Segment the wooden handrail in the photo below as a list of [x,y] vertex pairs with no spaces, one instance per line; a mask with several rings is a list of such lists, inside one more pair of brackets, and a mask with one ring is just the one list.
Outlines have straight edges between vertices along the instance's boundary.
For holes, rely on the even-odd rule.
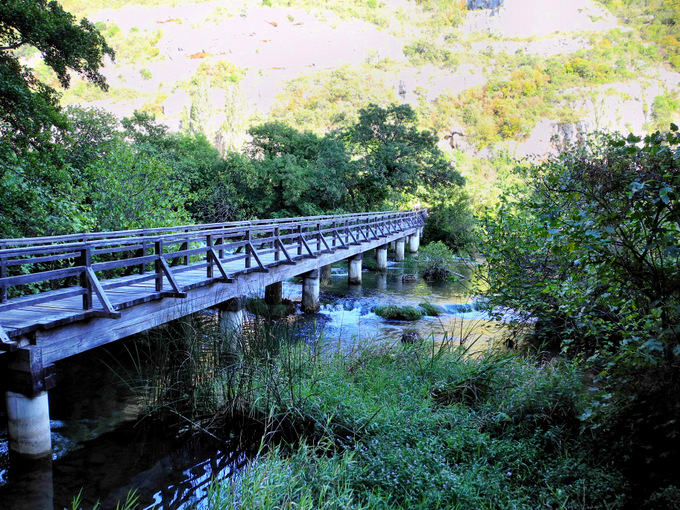
[[[49,237],[0,240],[0,312],[17,308],[19,301],[25,306],[45,301],[45,294],[53,291],[55,284],[83,296],[83,310],[93,310],[100,304],[106,316],[115,317],[117,313],[106,296],[106,289],[121,286],[115,279],[135,278],[140,281],[155,281],[155,290],[159,297],[170,295],[178,297],[185,295],[174,274],[205,267],[206,283],[216,280],[231,281],[226,264],[242,261],[242,271],[267,271],[267,265],[288,264],[303,259],[407,230],[424,223],[423,211],[388,211],[380,212],[238,222]],[[23,285],[55,282],[49,288],[36,294],[10,297],[12,289]],[[144,276],[148,265],[153,265],[153,271]],[[169,283],[172,290],[165,290],[164,282]],[[142,276],[133,277],[135,272]]]

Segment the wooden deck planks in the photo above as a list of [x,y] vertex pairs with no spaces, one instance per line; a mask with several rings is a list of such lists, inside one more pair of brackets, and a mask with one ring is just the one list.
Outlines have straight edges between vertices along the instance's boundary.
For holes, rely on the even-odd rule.
[[[353,229],[308,235],[301,243],[291,234],[288,243],[284,240],[278,252],[272,248],[273,243],[261,245],[254,241],[248,269],[245,258],[228,260],[233,255],[226,250],[220,258],[224,270],[231,280],[226,283],[216,265],[213,265],[213,278],[208,278],[208,270],[204,259],[195,263],[199,268],[176,266],[181,272],[169,268],[175,283],[183,293],[181,297],[176,295],[167,274],[163,276],[162,292],[156,291],[156,278],[136,283],[141,275],[137,273],[114,279],[99,281],[105,289],[105,294],[113,309],[124,312],[123,319],[102,318],[106,311],[95,294],[92,299],[92,309],[83,311],[83,295],[59,298],[60,291],[54,291],[54,300],[0,312],[0,324],[10,337],[23,337],[30,333],[46,351],[49,358],[58,359],[154,326],[213,305],[230,298],[249,293],[261,287],[320,267],[416,232],[418,226],[408,225],[400,231],[389,232],[389,228],[381,228],[379,236],[370,225],[359,234]],[[102,337],[98,340],[80,338],[83,334]],[[219,254],[219,244],[214,246],[215,252]],[[106,289],[107,283],[113,287]],[[54,330],[48,334],[40,333]]]

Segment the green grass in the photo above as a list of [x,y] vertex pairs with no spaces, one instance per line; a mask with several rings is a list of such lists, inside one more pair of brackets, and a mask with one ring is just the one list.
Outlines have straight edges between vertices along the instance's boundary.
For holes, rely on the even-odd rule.
[[549,362],[498,351],[472,354],[459,342],[426,340],[412,345],[364,344],[351,350],[324,350],[322,345],[298,342],[290,327],[259,319],[236,333],[220,333],[215,323],[193,320],[172,322],[157,343],[162,352],[138,351],[135,359],[159,364],[154,379],[138,386],[155,408],[149,412],[163,419],[177,418],[180,431],[190,426],[215,436],[229,434],[235,423],[247,427],[240,431],[260,442],[259,452],[239,474],[211,486],[207,508],[310,509],[505,508],[620,508],[628,486],[607,455],[608,449],[583,417],[597,402],[591,392],[585,391],[579,365],[556,360]]
[[376,306],[373,310],[376,315],[388,320],[397,320],[414,321],[419,319],[426,315],[425,311],[420,308],[411,306],[384,305],[386,306]]
[[280,444],[266,449],[237,478],[213,486],[210,508],[231,508],[240,501],[241,508],[455,508],[614,508],[623,488],[621,476],[604,465],[597,450],[589,448],[588,438],[580,434],[580,418],[585,401],[577,371],[567,363],[540,364],[511,355],[495,353],[469,358],[461,348],[446,344],[437,350],[430,341],[418,346],[365,349],[351,354],[339,353],[323,356],[301,345],[283,349],[268,374],[267,395],[276,387],[287,388],[278,393],[280,400],[268,398],[256,391],[251,404],[272,422],[296,424],[299,442],[287,448]]
[[433,303],[424,302],[419,304],[419,307],[424,310],[426,316],[438,316],[445,311],[440,306],[432,304]]

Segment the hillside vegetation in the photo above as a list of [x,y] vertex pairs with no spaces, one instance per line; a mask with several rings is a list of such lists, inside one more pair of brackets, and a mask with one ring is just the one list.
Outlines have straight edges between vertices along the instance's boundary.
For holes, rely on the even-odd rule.
[[[212,486],[215,509],[236,501],[255,508],[620,508],[678,508],[680,500],[680,387],[680,239],[680,144],[675,52],[677,9],[673,3],[575,0],[550,6],[539,0],[508,1],[496,12],[468,12],[460,1],[378,1],[166,3],[71,2],[66,5],[96,22],[78,21],[53,2],[7,0],[0,7],[0,238],[267,217],[428,207],[426,238],[431,253],[480,253],[478,296],[481,304],[507,321],[509,355],[466,356],[464,333],[453,342],[392,346],[324,357],[313,346],[279,344],[265,325],[235,351],[180,360],[184,371],[200,359],[228,360],[209,381],[189,376],[190,386],[172,385],[192,398],[173,398],[172,405],[188,403],[192,423],[254,418],[264,442],[275,437],[290,448],[271,447],[233,483]],[[633,134],[585,132],[596,129],[637,131]],[[526,152],[538,152],[539,160],[517,160]],[[175,353],[190,353],[178,335]],[[219,350],[236,345],[218,337]]]
[[[249,128],[273,119],[322,136],[357,122],[359,110],[373,104],[409,103],[418,115],[419,128],[434,131],[444,152],[468,179],[477,210],[492,204],[503,185],[497,179],[503,158],[548,153],[597,129],[642,133],[668,129],[670,122],[680,122],[680,73],[675,72],[677,2],[602,1],[573,0],[548,9],[533,0],[508,0],[493,17],[486,11],[468,11],[464,1],[325,1],[202,2],[149,0],[137,2],[88,2],[73,0],[62,2],[66,7],[97,22],[118,57],[104,69],[111,89],[105,94],[86,82],[77,82],[64,93],[63,103],[102,107],[122,118],[138,110],[152,115],[172,131],[204,135],[221,153],[245,151]],[[49,69],[38,65],[42,77],[49,80]]]

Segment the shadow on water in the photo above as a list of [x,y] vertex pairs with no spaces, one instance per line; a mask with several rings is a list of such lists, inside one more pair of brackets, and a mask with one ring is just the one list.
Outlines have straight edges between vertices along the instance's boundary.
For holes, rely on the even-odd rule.
[[[230,477],[257,454],[264,430],[256,421],[243,418],[236,424],[222,423],[207,434],[195,423],[205,423],[206,415],[219,416],[219,400],[205,388],[215,386],[216,368],[229,364],[234,353],[216,341],[216,313],[209,312],[192,317],[191,321],[174,323],[155,334],[134,338],[58,362],[58,385],[49,394],[54,454],[51,462],[27,475],[9,464],[5,423],[0,423],[0,507],[4,510],[51,508],[70,508],[75,495],[82,493],[81,508],[91,508],[100,500],[103,509],[112,508],[134,489],[139,496],[140,508],[202,508],[210,480]],[[402,281],[403,268],[394,264],[382,273],[364,271],[362,285],[348,285],[346,269],[334,268],[331,280],[322,284],[320,313],[312,315],[296,314],[286,319],[287,326],[307,341],[320,342],[330,348],[343,348],[370,341],[396,341],[405,330],[417,331],[420,337],[437,341],[444,337],[476,340],[478,349],[492,347],[499,326],[466,297],[466,283]],[[441,307],[441,315],[412,322],[383,320],[372,311],[376,305],[416,305],[425,302]],[[296,282],[284,283],[284,297],[299,301],[302,287]],[[200,411],[194,405],[197,395],[203,402]],[[470,270],[460,269],[469,278]]]
[[[103,509],[114,508],[133,490],[139,497],[139,508],[152,507],[169,509],[200,508],[210,481],[229,477],[256,455],[262,432],[255,423],[241,422],[237,428],[222,427],[219,438],[202,433],[182,420],[174,419],[156,409],[160,385],[158,368],[162,364],[145,362],[144,372],[139,373],[141,357],[135,343],[143,343],[148,349],[145,353],[158,358],[167,370],[167,351],[146,338],[135,338],[70,358],[58,364],[59,385],[49,392],[54,455],[50,462],[29,466],[29,470],[13,463],[10,467],[5,426],[0,424],[0,501],[2,510],[70,508],[74,497],[79,494],[82,498],[80,508],[92,508],[99,502]],[[177,384],[165,370],[163,384]],[[171,393],[166,386],[164,391],[176,397],[179,392]],[[184,410],[180,404],[172,409]]]

